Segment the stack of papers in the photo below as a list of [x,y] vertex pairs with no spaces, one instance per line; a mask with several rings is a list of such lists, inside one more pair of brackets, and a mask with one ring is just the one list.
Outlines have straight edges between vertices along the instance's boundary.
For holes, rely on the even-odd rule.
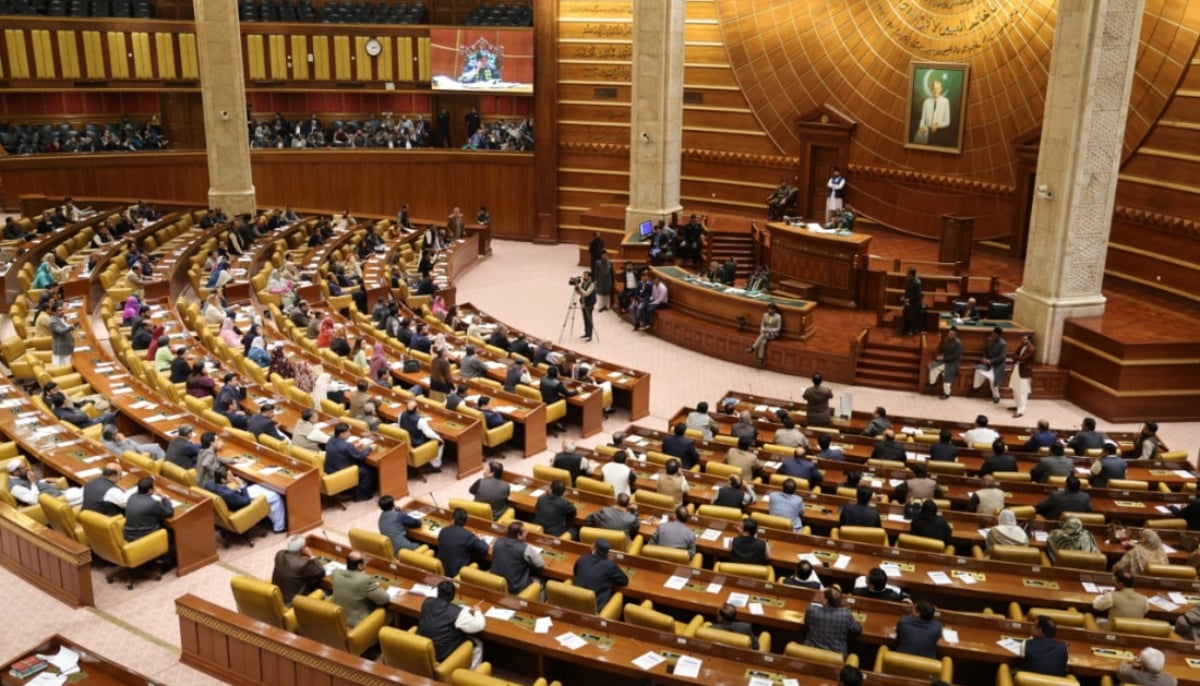
[[944,572],[940,571],[929,571],[928,575],[935,585],[947,585],[953,583],[952,579]]
[[672,575],[664,584],[664,587],[671,590],[682,590],[685,586],[688,578],[676,575]]
[[538,634],[544,634],[548,632],[553,623],[551,617],[540,617],[535,620],[534,628],[534,632]]
[[702,661],[694,657],[685,655],[678,658],[673,672],[675,676],[680,676],[690,678],[695,678],[699,676],[699,671],[702,665]]
[[749,595],[744,593],[734,592],[728,596],[727,601],[729,603],[735,607],[745,607],[749,600]]
[[330,575],[337,570],[345,570],[347,566],[343,563],[338,561],[332,561],[326,564],[324,568],[326,575]]
[[956,630],[948,628],[944,628],[942,633],[943,639],[946,643],[955,644],[959,642],[959,636]]
[[506,621],[511,619],[515,615],[515,611],[510,609],[505,609],[497,607],[493,607],[485,612],[485,617],[495,619]]
[[1020,656],[1023,651],[1023,643],[1015,639],[1006,637],[996,642],[998,645],[1016,656]]
[[573,632],[567,632],[557,637],[556,640],[564,647],[570,650],[575,650],[586,645],[587,641]]
[[1180,606],[1172,602],[1157,595],[1148,598],[1148,603],[1168,612],[1177,610]]
[[652,669],[665,661],[665,658],[658,653],[653,651],[648,651],[631,662],[643,670],[648,670]]

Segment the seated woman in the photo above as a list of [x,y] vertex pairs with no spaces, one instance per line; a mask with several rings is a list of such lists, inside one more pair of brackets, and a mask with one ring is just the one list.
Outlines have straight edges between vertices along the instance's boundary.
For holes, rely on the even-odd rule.
[[986,550],[990,554],[995,545],[1028,546],[1028,534],[1018,525],[1014,512],[1008,508],[999,512],[997,524],[989,529],[985,541]]
[[910,530],[912,534],[940,540],[947,544],[951,544],[952,529],[946,520],[939,514],[936,502],[932,499],[926,499],[922,504],[917,516],[913,518]]
[[36,271],[32,284],[32,289],[45,289],[54,286],[65,276],[66,268],[61,268],[57,266],[55,254],[51,253],[47,253],[43,258]]
[[1077,517],[1068,517],[1059,528],[1050,532],[1047,539],[1046,554],[1054,564],[1058,550],[1071,550],[1094,553],[1100,552],[1094,536],[1083,525]]
[[193,397],[202,398],[215,396],[216,392],[216,382],[208,374],[204,362],[198,362],[193,365],[191,372],[186,381],[185,392]]
[[1142,575],[1150,564],[1166,565],[1170,563],[1160,537],[1156,531],[1145,527],[1141,532],[1139,539],[1136,543],[1130,540],[1123,541],[1122,545],[1129,550],[1113,567],[1114,571],[1121,569],[1127,570],[1135,576]]
[[270,364],[270,356],[265,347],[265,339],[261,336],[256,336],[253,340],[247,357],[261,368],[268,368]]
[[234,320],[227,316],[222,323],[219,336],[221,340],[233,349],[237,349],[241,344],[241,337],[238,331],[234,325]]

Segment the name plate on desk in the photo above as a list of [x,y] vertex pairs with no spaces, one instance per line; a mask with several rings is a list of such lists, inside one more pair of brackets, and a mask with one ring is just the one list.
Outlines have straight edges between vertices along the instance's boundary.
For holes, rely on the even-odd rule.
[[1025,587],[1054,590],[1059,590],[1059,585],[1057,581],[1050,580],[1034,579],[1027,578],[1022,580]]

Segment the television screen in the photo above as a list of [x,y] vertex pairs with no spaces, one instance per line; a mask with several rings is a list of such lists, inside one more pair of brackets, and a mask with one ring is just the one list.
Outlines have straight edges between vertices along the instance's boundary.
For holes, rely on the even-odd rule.
[[653,223],[649,220],[645,220],[640,225],[640,236],[643,238],[647,238],[652,234],[653,230]]
[[533,58],[534,34],[531,28],[464,27],[460,28],[430,28],[432,89],[442,91],[531,94],[533,90]]

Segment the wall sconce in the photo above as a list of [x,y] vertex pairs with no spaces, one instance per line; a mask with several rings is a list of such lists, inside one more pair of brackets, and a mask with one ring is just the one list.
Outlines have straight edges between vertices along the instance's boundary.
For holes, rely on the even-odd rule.
[[1039,199],[1046,200],[1053,200],[1054,196],[1053,191],[1048,184],[1039,184],[1036,188],[1036,195]]

